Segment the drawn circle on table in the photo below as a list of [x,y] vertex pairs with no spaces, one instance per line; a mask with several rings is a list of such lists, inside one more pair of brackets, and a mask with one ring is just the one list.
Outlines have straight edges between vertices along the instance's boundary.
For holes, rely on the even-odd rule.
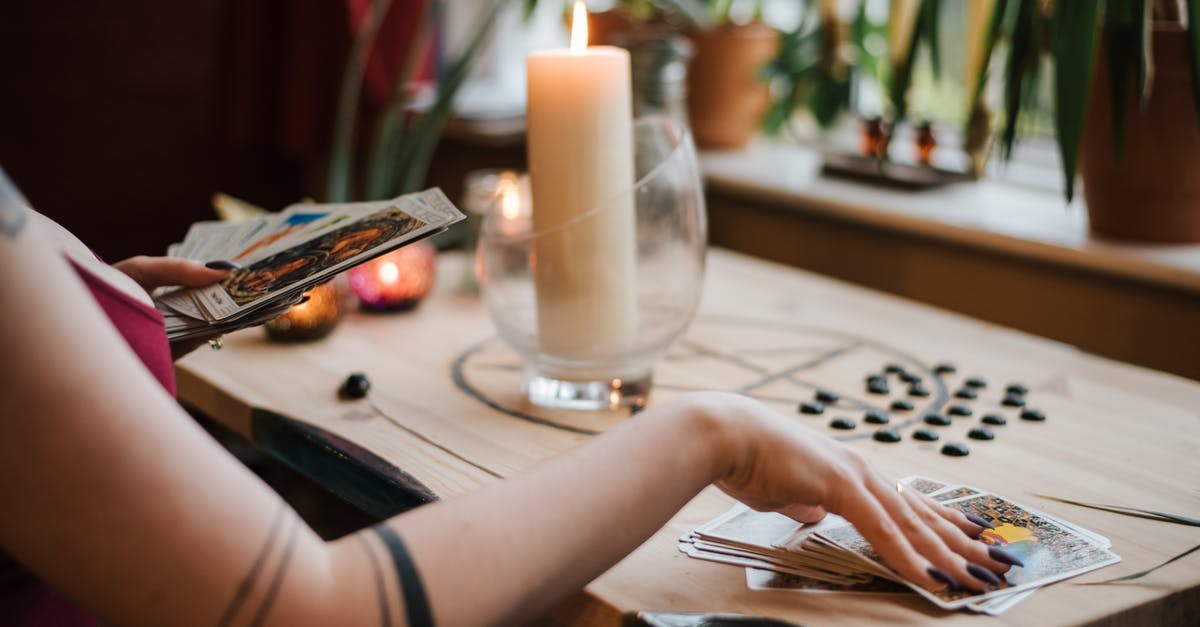
[[[698,316],[683,337],[654,366],[650,406],[691,391],[720,390],[746,394],[801,422],[814,417],[796,414],[798,403],[812,398],[816,390],[834,390],[840,397],[830,410],[889,412],[890,398],[869,395],[863,385],[864,373],[882,373],[886,364],[901,364],[905,371],[920,375],[932,392],[928,398],[914,399],[915,409],[894,417],[892,428],[902,433],[918,425],[924,412],[942,410],[950,398],[950,392],[929,363],[884,342],[831,328],[735,316]],[[490,337],[464,350],[452,364],[452,376],[457,388],[486,406],[511,417],[558,430],[587,435],[599,434],[629,418],[631,411],[580,411],[545,408],[531,404],[521,392],[524,365],[520,356],[497,337]],[[831,437],[843,441],[871,439],[871,432],[830,432]]]

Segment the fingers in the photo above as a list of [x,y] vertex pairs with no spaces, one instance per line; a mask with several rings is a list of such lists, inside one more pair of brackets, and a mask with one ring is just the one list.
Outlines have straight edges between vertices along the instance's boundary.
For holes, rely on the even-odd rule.
[[908,579],[931,590],[955,586],[981,591],[1002,583],[996,573],[1005,571],[1008,566],[990,557],[986,545],[971,540],[961,529],[939,514],[940,506],[919,498],[918,494],[897,490],[897,484],[885,480],[868,467],[862,479],[861,492],[850,500],[861,510],[842,514],[852,522],[886,562]]
[[[908,502],[910,508],[941,541],[949,550],[967,560],[966,569],[974,579],[996,586],[1001,582],[995,575],[1005,573],[1017,560],[1001,550],[997,553],[985,544],[973,539],[983,530],[982,526],[970,522],[959,512],[951,510],[912,490],[908,490],[900,493]],[[962,521],[966,522],[970,529],[965,529],[950,517],[944,516],[946,512],[957,514]]]
[[231,270],[239,266],[232,262],[210,262],[209,267],[196,261],[178,258],[138,256],[113,264],[116,268],[132,278],[147,291],[166,285],[179,285],[187,287],[198,287],[211,284],[226,278]]

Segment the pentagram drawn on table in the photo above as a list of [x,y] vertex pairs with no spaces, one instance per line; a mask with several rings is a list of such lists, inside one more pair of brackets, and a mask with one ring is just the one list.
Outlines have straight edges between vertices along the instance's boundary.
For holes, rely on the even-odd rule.
[[[948,364],[935,365],[881,341],[830,328],[731,316],[701,316],[654,367],[651,406],[691,391],[716,390],[744,393],[843,441],[873,438],[886,442],[912,430],[915,439],[939,440],[946,429],[916,427],[970,425],[972,439],[990,439],[991,429],[1032,410],[1023,409],[1026,390],[1020,385],[988,388],[986,381],[976,376],[965,376]],[[579,434],[598,434],[630,417],[627,411],[578,411],[547,409],[530,404],[521,392],[523,366],[520,357],[495,336],[466,349],[453,363],[453,378],[459,389],[487,406],[514,418]]]

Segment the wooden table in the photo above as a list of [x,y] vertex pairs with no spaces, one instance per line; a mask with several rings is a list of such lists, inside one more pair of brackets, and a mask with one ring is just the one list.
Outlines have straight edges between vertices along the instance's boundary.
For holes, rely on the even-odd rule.
[[[738,390],[762,399],[797,421],[850,440],[890,473],[923,475],[976,485],[1044,510],[1108,536],[1123,563],[1039,591],[1000,618],[943,612],[920,598],[749,591],[741,568],[689,559],[675,549],[678,536],[726,509],[731,501],[710,487],[645,544],[556,611],[555,618],[574,624],[616,624],[619,613],[635,610],[728,611],[775,616],[809,624],[967,624],[1083,624],[1108,620],[1131,624],[1195,624],[1200,612],[1200,556],[1192,555],[1129,585],[1075,586],[1140,571],[1198,544],[1198,529],[1069,506],[1032,496],[1036,493],[1200,516],[1200,384],[1103,359],[1055,343],[727,251],[711,250],[703,304],[689,332],[656,367],[653,402],[699,387]],[[256,328],[228,336],[221,351],[199,350],[179,363],[179,399],[240,432],[371,513],[385,516],[415,502],[462,493],[550,458],[629,416],[542,410],[528,406],[519,395],[520,362],[495,336],[477,295],[460,290],[464,259],[452,253],[441,258],[436,292],[413,313],[387,316],[353,313],[328,339],[308,345],[271,345]],[[860,417],[866,407],[882,407],[905,391],[894,383],[890,398],[864,392],[863,377],[894,361],[923,376],[935,392],[912,411],[892,413],[905,439],[893,444],[875,442]],[[923,409],[942,407],[965,376],[982,376],[989,384],[968,419],[957,419],[936,444],[909,438]],[[1010,381],[1029,385],[1029,402],[1047,414],[1045,423],[1026,422],[997,402]],[[338,401],[335,392],[342,379],[355,370],[367,373],[373,384],[369,402]],[[819,386],[841,393],[844,400],[821,416],[800,415],[795,407]],[[993,442],[965,440],[965,433],[986,409],[1009,417]],[[938,454],[947,439],[968,442],[972,453],[961,459]],[[842,414],[860,420],[856,432],[834,432],[825,425]],[[958,374],[938,380],[931,367],[942,360],[958,365]]]

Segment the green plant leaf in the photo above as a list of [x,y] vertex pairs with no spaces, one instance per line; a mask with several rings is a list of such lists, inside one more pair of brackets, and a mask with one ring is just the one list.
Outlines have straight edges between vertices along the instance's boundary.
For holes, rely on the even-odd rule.
[[923,0],[921,9],[923,25],[922,34],[926,42],[933,76],[935,80],[940,80],[941,72],[940,35],[940,10],[941,4],[940,0]]
[[1200,0],[1186,0],[1188,19],[1188,38],[1191,56],[1190,62],[1194,101],[1198,121],[1200,121]]
[[893,127],[897,126],[907,117],[907,95],[911,82],[912,72],[916,59],[916,54],[923,35],[927,19],[925,17],[926,5],[937,0],[921,0],[921,5],[916,12],[915,21],[906,53],[902,59],[893,67],[889,82],[889,99],[893,108]]
[[358,104],[367,58],[383,19],[391,5],[391,0],[372,0],[367,16],[355,35],[341,83],[326,181],[325,202],[341,202],[349,199],[351,188],[351,174],[353,170],[353,133],[358,113]]
[[1152,4],[1144,0],[1132,0],[1134,4],[1134,16],[1136,20],[1133,26],[1137,28],[1136,36],[1137,56],[1137,64],[1136,83],[1139,106],[1144,112],[1151,93],[1151,86],[1153,78],[1152,25]]
[[1145,11],[1144,0],[1108,0],[1104,17],[1104,37],[1105,59],[1108,72],[1113,138],[1117,161],[1123,160],[1124,148],[1124,131],[1127,114],[1127,97],[1132,70],[1141,65],[1141,40],[1144,28],[1139,18]]
[[1004,108],[1005,120],[1000,139],[1001,157],[1006,160],[1010,158],[1016,135],[1018,118],[1025,91],[1036,76],[1040,46],[1037,9],[1037,0],[1019,0],[1016,10],[1009,44],[1007,68],[1004,89]]
[[408,90],[417,69],[417,63],[422,52],[426,50],[436,26],[438,11],[435,4],[438,0],[426,0],[419,17],[419,25],[406,49],[403,64],[392,87],[392,94],[378,120],[369,163],[367,169],[365,199],[372,200],[386,198],[401,174],[405,164],[399,163],[401,148],[407,142],[408,128],[401,122],[404,118],[409,100]]
[[1055,126],[1062,160],[1066,197],[1069,202],[1073,197],[1078,152],[1086,113],[1095,55],[1098,19],[1100,11],[1099,4],[1094,2],[1059,2],[1055,10],[1053,51],[1055,62]]
[[443,128],[451,113],[454,99],[465,78],[480,47],[490,39],[491,27],[500,10],[511,0],[494,0],[488,9],[475,23],[469,40],[470,44],[453,60],[439,79],[437,95],[432,106],[416,120],[405,147],[403,176],[389,192],[390,195],[397,195],[415,190],[422,184],[427,174],[429,162]]
[[[978,44],[982,46],[982,52],[979,57],[979,66],[975,74],[975,84],[963,86],[969,90],[968,106],[964,120],[963,137],[971,137],[974,112],[981,106],[984,90],[990,77],[988,70],[995,47],[1005,21],[1008,5],[1007,0],[997,0],[992,6],[992,12],[983,41]],[[987,130],[990,132],[990,123]],[[969,45],[975,42],[968,42]]]

